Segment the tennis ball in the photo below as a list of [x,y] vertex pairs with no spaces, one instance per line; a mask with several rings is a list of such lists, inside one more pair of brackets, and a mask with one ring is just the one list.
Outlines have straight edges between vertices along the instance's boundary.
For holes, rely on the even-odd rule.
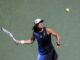
[[68,12],[71,10],[68,8],[65,9],[67,13]]

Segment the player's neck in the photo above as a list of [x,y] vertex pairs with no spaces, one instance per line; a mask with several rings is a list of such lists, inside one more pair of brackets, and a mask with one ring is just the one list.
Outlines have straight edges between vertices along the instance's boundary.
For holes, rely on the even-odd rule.
[[39,28],[39,32],[43,32],[43,28]]

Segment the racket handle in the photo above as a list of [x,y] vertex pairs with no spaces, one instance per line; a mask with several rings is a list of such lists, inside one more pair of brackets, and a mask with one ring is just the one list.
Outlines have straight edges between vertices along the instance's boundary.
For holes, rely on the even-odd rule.
[[13,36],[12,38],[15,43],[16,41],[16,40]]

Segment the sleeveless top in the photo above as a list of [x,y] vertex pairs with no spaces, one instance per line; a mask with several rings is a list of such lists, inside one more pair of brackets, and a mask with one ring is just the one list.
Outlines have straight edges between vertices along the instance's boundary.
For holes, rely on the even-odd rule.
[[50,33],[48,34],[46,30],[46,27],[44,27],[42,32],[38,32],[34,31],[34,36],[36,39],[38,43],[38,50],[40,54],[46,54],[50,52],[53,47],[51,41],[51,34]]

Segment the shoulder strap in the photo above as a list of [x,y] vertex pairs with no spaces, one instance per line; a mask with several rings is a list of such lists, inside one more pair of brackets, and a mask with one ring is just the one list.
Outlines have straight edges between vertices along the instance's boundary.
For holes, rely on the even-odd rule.
[[46,30],[46,27],[44,27],[44,32],[49,35],[51,35],[51,33],[48,34]]

